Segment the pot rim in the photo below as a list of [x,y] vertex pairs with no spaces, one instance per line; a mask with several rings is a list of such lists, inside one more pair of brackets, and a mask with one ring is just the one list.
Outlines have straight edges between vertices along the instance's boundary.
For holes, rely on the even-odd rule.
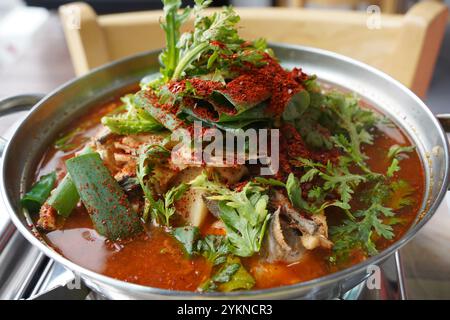
[[[9,215],[14,224],[24,237],[49,257],[60,263],[73,272],[85,278],[90,278],[112,287],[130,290],[145,294],[155,294],[161,296],[177,298],[210,298],[214,299],[221,298],[268,298],[293,294],[298,291],[311,289],[342,280],[364,270],[371,265],[380,263],[408,242],[423,226],[433,215],[444,198],[449,182],[449,147],[445,132],[440,124],[428,107],[413,92],[398,81],[381,71],[364,63],[330,51],[305,46],[276,43],[270,43],[269,47],[293,50],[301,50],[309,53],[336,59],[357,66],[367,72],[372,73],[395,86],[399,90],[401,90],[416,102],[427,114],[431,118],[440,137],[444,142],[444,177],[435,200],[425,209],[426,215],[414,225],[398,240],[387,248],[376,255],[348,268],[314,279],[290,285],[264,289],[223,293],[216,292],[208,293],[163,289],[122,281],[96,272],[83,267],[62,256],[42,240],[35,236],[29,226],[25,225],[14,211],[5,191],[5,166],[3,160],[1,169],[2,177],[0,186],[3,199]],[[68,87],[84,78],[114,66],[146,55],[159,53],[162,49],[157,49],[140,53],[120,59],[96,68],[84,75],[73,79],[60,86],[47,95],[33,107],[6,146],[4,155],[8,154],[10,144],[17,132],[21,130],[25,121],[51,97]]]

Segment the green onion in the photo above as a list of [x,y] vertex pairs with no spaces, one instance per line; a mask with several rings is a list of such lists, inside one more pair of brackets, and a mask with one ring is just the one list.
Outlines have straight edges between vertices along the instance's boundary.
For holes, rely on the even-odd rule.
[[214,105],[225,106],[229,106],[233,108],[238,111],[238,114],[249,110],[259,105],[266,100],[270,98],[271,94],[270,91],[263,95],[259,99],[250,102],[246,101],[240,101],[228,93],[220,91],[214,91],[210,98]]
[[98,233],[112,240],[128,237],[143,231],[142,225],[138,215],[131,207],[125,194],[103,163],[98,153],[87,153],[70,159],[66,161],[66,167],[84,205],[89,213],[94,226]]
[[[52,207],[56,210],[58,214],[66,218],[68,217],[76,206],[80,198],[77,190],[69,174],[67,174],[64,178],[52,192],[50,196],[47,201],[47,204]],[[93,153],[92,149],[88,146],[87,145],[79,154]]]
[[56,173],[52,171],[52,173],[42,176],[39,181],[32,186],[31,190],[24,195],[21,200],[22,206],[27,209],[31,212],[37,212],[45,201],[46,201],[49,196],[51,191],[55,185],[56,177]]
[[182,127],[184,124],[182,120],[177,118],[177,116],[159,107],[153,105],[149,98],[146,95],[146,91],[140,91],[135,94],[134,101],[137,106],[142,108],[150,114],[156,121],[160,123],[166,128],[171,131],[173,131],[180,127]]
[[68,173],[55,189],[48,200],[47,203],[56,210],[58,214],[67,218],[71,213],[76,206],[80,198],[77,190],[69,174]]

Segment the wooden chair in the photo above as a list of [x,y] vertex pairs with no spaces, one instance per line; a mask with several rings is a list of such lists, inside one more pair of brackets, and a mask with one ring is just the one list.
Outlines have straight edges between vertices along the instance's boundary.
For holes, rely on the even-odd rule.
[[357,9],[359,5],[363,4],[370,5],[376,5],[380,6],[382,12],[387,13],[396,13],[400,6],[400,4],[404,1],[400,0],[277,0],[276,5],[284,7],[303,7],[309,4],[316,4],[329,6],[342,5],[349,5],[353,10]]
[[[433,2],[421,2],[413,7],[404,15],[381,15],[381,29],[371,29],[367,27],[367,14],[363,12],[318,10],[297,8],[239,8],[238,12],[241,16],[241,35],[245,38],[252,39],[264,36],[268,41],[298,44],[321,48],[343,54],[364,62],[382,70],[402,82],[420,96],[424,98],[428,88],[447,22],[447,6]],[[60,12],[71,57],[77,75],[84,74],[93,68],[111,61],[142,51],[159,48],[164,45],[164,35],[159,25],[162,11],[151,11],[105,15],[97,16],[90,6],[81,2],[61,6]]]

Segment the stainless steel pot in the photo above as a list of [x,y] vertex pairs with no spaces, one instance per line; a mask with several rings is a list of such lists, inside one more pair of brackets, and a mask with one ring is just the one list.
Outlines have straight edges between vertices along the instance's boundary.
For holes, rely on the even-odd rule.
[[[357,93],[397,123],[411,138],[417,146],[423,162],[426,180],[426,193],[421,208],[421,213],[412,227],[401,239],[378,255],[352,267],[327,276],[298,284],[265,290],[257,290],[245,292],[200,294],[191,292],[172,291],[132,284],[107,277],[84,268],[66,259],[47,245],[33,226],[32,221],[28,214],[21,209],[19,202],[20,197],[31,184],[36,166],[47,146],[54,141],[55,137],[75,119],[106,98],[119,95],[127,87],[136,83],[144,76],[158,71],[158,52],[154,51],[130,57],[99,68],[64,85],[37,102],[8,143],[4,151],[1,173],[1,192],[11,218],[18,230],[34,245],[51,258],[59,262],[82,278],[87,286],[108,298],[136,298],[140,299],[171,298],[201,299],[210,298],[264,298],[268,299],[287,298],[336,298],[369,276],[368,266],[381,263],[412,238],[432,216],[439,205],[446,191],[449,178],[449,151],[446,136],[438,121],[422,101],[403,85],[378,70],[348,58],[326,51],[299,46],[281,45],[273,45],[275,52],[285,67],[302,67],[305,72],[318,75],[321,80],[334,84]],[[14,99],[0,104],[0,109],[14,106]]]

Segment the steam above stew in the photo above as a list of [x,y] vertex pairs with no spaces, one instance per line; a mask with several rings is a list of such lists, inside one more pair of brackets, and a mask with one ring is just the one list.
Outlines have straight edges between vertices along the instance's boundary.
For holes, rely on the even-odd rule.
[[[162,25],[168,44],[160,55],[161,73],[144,77],[138,88],[121,97],[111,97],[82,117],[49,148],[38,167],[36,183],[22,199],[22,206],[35,214],[36,223],[52,246],[67,258],[87,268],[121,280],[160,288],[206,292],[216,291],[225,292],[275,287],[309,280],[343,269],[376,254],[401,237],[414,221],[423,197],[423,169],[418,155],[408,139],[390,120],[374,111],[354,94],[329,88],[300,69],[284,70],[264,40],[246,41],[239,37],[236,26],[240,18],[230,7],[207,16],[202,12],[211,1],[197,1],[194,8],[180,9],[181,1],[166,0]],[[180,27],[190,16],[194,17],[195,23],[193,31],[181,34]]]

